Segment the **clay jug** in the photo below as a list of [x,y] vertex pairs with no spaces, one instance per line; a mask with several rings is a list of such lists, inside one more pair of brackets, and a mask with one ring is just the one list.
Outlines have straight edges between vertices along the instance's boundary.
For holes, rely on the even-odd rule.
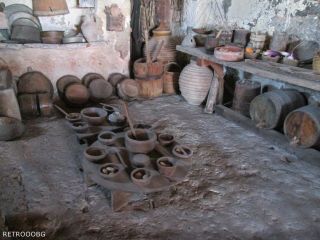
[[93,16],[85,15],[86,16],[82,16],[82,19],[81,30],[85,38],[88,42],[94,42],[101,41],[102,39],[102,29],[101,22],[99,18]]
[[179,80],[179,85],[181,93],[188,103],[192,105],[200,105],[205,99],[208,93],[210,86],[212,80],[214,76],[213,72],[207,67],[202,67],[198,66],[195,60],[191,60],[190,64],[185,67],[181,73]]

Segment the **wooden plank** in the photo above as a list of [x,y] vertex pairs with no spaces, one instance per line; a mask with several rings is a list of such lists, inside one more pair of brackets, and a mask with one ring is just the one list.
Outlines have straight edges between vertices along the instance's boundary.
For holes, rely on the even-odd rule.
[[[271,69],[262,69],[255,66],[244,61],[240,62],[228,62],[222,61],[216,58],[212,55],[209,55],[206,53],[204,48],[196,48],[184,47],[179,45],[175,48],[179,51],[187,54],[223,65],[229,67],[233,68],[253,74],[257,76],[282,82],[317,91],[320,91],[320,75],[319,77],[319,81],[315,81],[306,79],[304,79],[300,72],[299,78],[295,72],[285,71],[280,72],[274,71],[269,70]],[[313,76],[316,78],[316,75]]]
[[210,87],[208,96],[206,106],[204,110],[205,113],[212,114],[214,112],[214,108],[217,102],[218,97],[219,85],[220,85],[217,77],[215,75],[214,78],[212,80],[211,85]]

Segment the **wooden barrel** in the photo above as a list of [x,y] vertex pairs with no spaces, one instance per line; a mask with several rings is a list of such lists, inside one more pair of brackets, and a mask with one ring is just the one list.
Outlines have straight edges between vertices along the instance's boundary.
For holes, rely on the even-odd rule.
[[91,81],[88,87],[90,95],[90,100],[94,102],[100,102],[106,100],[112,96],[114,90],[112,85],[107,81],[104,79],[95,79]]
[[261,90],[261,85],[260,83],[246,80],[241,80],[243,81],[237,81],[236,84],[232,108],[236,111],[240,113],[245,116],[250,117],[250,104],[252,100],[260,94]]
[[265,93],[258,96],[251,102],[250,107],[250,116],[253,121],[257,124],[257,127],[269,129],[278,129],[282,128],[284,120],[289,113],[296,109],[306,105],[306,99],[298,91],[292,90],[276,90],[269,92]]
[[40,114],[43,117],[49,117],[53,115],[53,105],[51,97],[47,94],[37,94],[38,100],[38,102]]
[[172,63],[168,63],[164,68],[163,83],[163,92],[169,94],[175,94],[178,92],[179,84],[179,78],[181,70],[180,66],[176,63],[174,62],[170,62]]
[[139,86],[138,82],[132,79],[123,79],[117,86],[117,92],[118,96],[124,100],[128,101],[132,101],[138,98],[139,96]]
[[138,81],[139,86],[139,90],[140,94],[139,95],[144,98],[152,98],[157,97],[162,95],[163,91],[163,79],[162,75],[158,75],[160,76],[150,77],[148,79],[140,78],[136,78],[137,83]]
[[81,106],[85,105],[88,101],[90,96],[88,89],[83,85],[80,83],[72,83],[68,85],[67,85],[64,90],[64,100],[68,105],[73,106]]
[[37,95],[35,94],[22,94],[18,96],[18,100],[20,108],[21,114],[23,117],[24,118],[29,118],[36,117],[40,116],[40,113],[38,109]]
[[313,105],[309,105],[298,109],[290,113],[287,117],[284,124],[284,132],[287,137],[291,142],[291,143],[305,148],[314,147],[320,147],[320,107]]
[[134,62],[134,72],[135,78],[143,79],[143,78],[147,79],[149,77],[158,77],[158,76],[163,74],[163,63],[156,61],[155,61],[151,63],[147,63],[145,58],[140,58]]

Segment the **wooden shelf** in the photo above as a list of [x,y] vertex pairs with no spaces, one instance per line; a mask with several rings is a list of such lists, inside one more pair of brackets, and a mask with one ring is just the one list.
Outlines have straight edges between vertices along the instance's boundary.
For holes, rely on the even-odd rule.
[[260,77],[270,79],[277,81],[282,82],[317,91],[320,91],[320,75],[314,74],[312,70],[302,68],[294,67],[282,64],[274,63],[258,60],[252,60],[246,59],[245,61],[237,62],[230,62],[222,61],[214,57],[214,55],[210,55],[206,53],[204,48],[196,48],[186,47],[179,45],[175,48],[179,51],[188,54],[192,56],[210,61],[232,68],[247,72]]

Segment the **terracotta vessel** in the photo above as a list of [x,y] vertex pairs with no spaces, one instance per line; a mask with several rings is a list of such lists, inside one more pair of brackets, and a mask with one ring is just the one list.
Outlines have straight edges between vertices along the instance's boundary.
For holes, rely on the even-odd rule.
[[118,96],[122,99],[126,101],[132,101],[138,98],[139,96],[139,86],[138,82],[132,79],[124,79],[119,83],[117,85],[117,90]]
[[163,134],[159,134],[158,139],[159,143],[163,146],[167,146],[170,145],[175,141],[175,137],[173,135],[165,133],[161,133]]
[[132,182],[138,186],[142,187],[143,188],[150,188],[148,189],[157,188],[161,188],[168,185],[169,184],[169,180],[163,177],[157,172],[156,171],[145,168],[140,168],[133,170],[130,175]]
[[[177,55],[176,46],[177,44],[175,39],[171,35],[162,35],[158,36],[156,31],[154,31],[154,36],[150,39],[148,44],[150,53],[152,58],[156,58],[156,50],[159,43],[159,42],[163,41],[164,42],[159,54],[157,58],[158,60],[159,61],[164,63],[175,62],[176,60]],[[145,51],[145,47],[144,50],[144,55],[146,54]]]
[[91,81],[90,82],[88,88],[90,96],[90,100],[94,102],[101,102],[106,100],[112,96],[114,90],[112,85],[107,81],[104,79],[95,79]]
[[104,159],[105,159],[107,155],[106,151],[102,148],[98,147],[89,147],[84,150],[84,155],[87,160],[94,163],[98,163]]
[[125,134],[125,145],[127,149],[131,152],[136,153],[141,153],[145,154],[150,152],[155,148],[156,140],[157,139],[156,135],[153,131],[145,129],[135,129],[136,136],[135,138],[131,130],[127,131]]
[[121,164],[110,163],[103,165],[100,169],[100,176],[107,180],[117,182],[130,182],[129,177],[123,165]]
[[244,49],[242,48],[237,47],[233,46],[227,46],[225,47],[217,47],[214,52],[214,55],[217,59],[230,62],[235,62],[240,61],[244,59]]
[[87,123],[83,121],[78,121],[76,122],[71,122],[70,124],[72,129],[77,133],[84,133],[88,130],[89,126],[88,123]]
[[67,86],[72,83],[81,83],[81,81],[78,77],[71,75],[64,75],[57,80],[56,85],[57,90],[60,98],[64,99],[64,93],[66,86]]
[[177,164],[177,160],[173,158],[169,157],[162,157],[157,160],[157,167],[160,173],[168,178],[173,180],[177,180],[182,178],[186,176],[187,172],[187,170],[182,166]]
[[90,94],[88,90],[85,86],[80,83],[71,83],[65,87],[63,95],[63,99],[68,105],[73,106],[82,106],[86,104],[89,100],[90,96]]
[[200,105],[205,99],[208,93],[212,79],[213,79],[213,72],[209,68],[205,67],[201,67],[197,65],[196,61],[191,60],[190,64],[186,66],[183,70],[180,75],[179,82],[179,87],[182,95],[190,105]]
[[84,84],[87,88],[88,87],[92,80],[99,79],[104,79],[104,78],[101,74],[95,73],[90,73],[86,74],[81,80],[83,85]]
[[104,124],[108,115],[108,113],[101,108],[89,107],[91,108],[86,108],[81,111],[81,115],[83,120],[87,121],[90,125],[100,125]]
[[80,121],[82,120],[81,115],[80,113],[69,113],[69,114],[65,116],[65,119],[70,122],[75,122]]
[[109,146],[114,144],[117,138],[115,133],[114,133],[110,131],[103,131],[105,132],[101,132],[98,136],[98,140],[101,144]]
[[173,155],[179,158],[183,158],[186,159],[192,157],[193,153],[192,149],[189,148],[189,147],[182,145],[177,145],[173,147],[172,152]]

